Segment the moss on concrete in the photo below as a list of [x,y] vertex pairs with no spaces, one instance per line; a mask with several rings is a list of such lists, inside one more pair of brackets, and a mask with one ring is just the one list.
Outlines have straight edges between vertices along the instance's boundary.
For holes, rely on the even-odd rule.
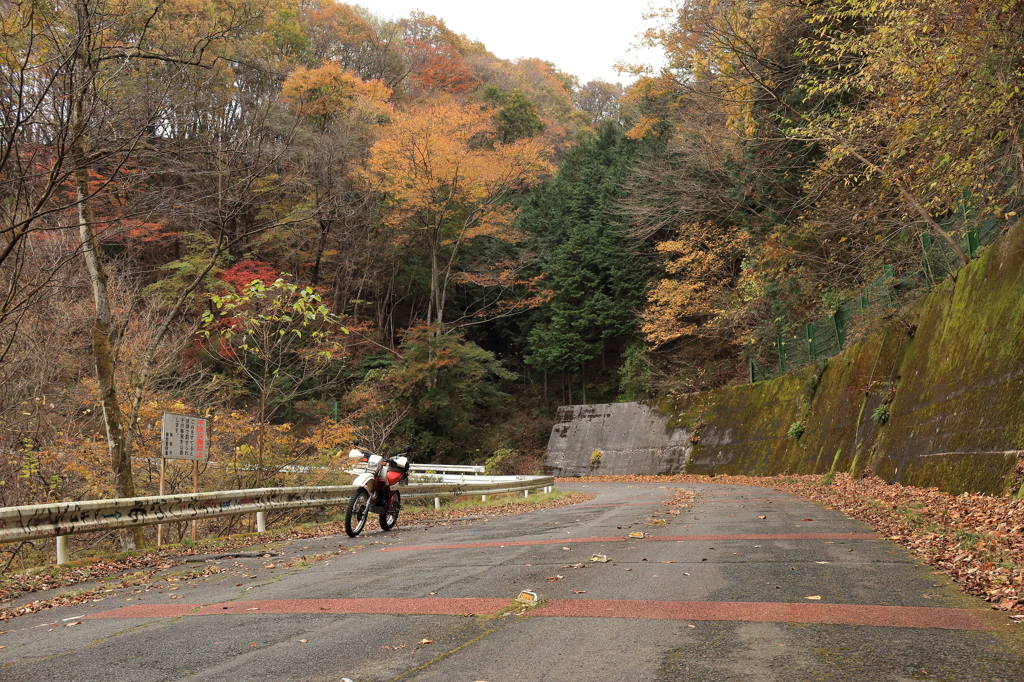
[[[1019,223],[975,261],[958,272],[881,331],[820,366],[768,381],[661,401],[658,409],[671,415],[670,425],[701,433],[685,469],[695,473],[769,475],[846,471],[859,476],[869,466],[886,480],[953,491],[1006,492],[1024,444],[1024,224]],[[888,418],[879,424],[871,415],[887,400]],[[786,437],[792,424],[799,421],[805,426],[799,438]]]

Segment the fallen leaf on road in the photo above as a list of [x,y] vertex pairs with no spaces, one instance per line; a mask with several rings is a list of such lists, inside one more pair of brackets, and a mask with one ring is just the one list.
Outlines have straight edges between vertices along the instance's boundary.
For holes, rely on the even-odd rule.
[[306,639],[299,639],[301,640],[297,640],[301,643],[306,643],[309,641]]
[[259,610],[259,607],[252,607],[245,610],[250,611],[254,611]]
[[631,532],[628,537],[631,538],[636,538],[641,539],[645,537],[645,533],[641,532]]
[[436,592],[431,592],[428,594],[432,595],[436,595],[438,593]]
[[549,577],[545,578],[546,582],[557,582],[561,580],[564,576],[560,575],[556,575]]
[[585,593],[585,590],[573,590],[571,591],[575,594],[581,594]]
[[675,561],[662,561],[661,563],[669,564],[676,563]]
[[604,555],[594,554],[589,560],[593,562],[606,563],[609,561],[608,556]]
[[763,520],[766,519],[766,516],[762,515],[760,516],[758,516],[758,518]]
[[805,599],[810,600],[820,600],[823,598],[819,595],[815,595],[813,596],[809,596],[805,597]]
[[689,628],[694,628],[695,630],[696,626],[695,625],[689,624],[688,625]]
[[66,627],[70,627],[82,624],[82,621],[79,621],[75,622],[66,624]]
[[566,551],[570,549],[569,547],[562,547],[562,550],[566,550]]
[[422,645],[427,644],[433,644],[433,641],[425,638],[421,640],[418,644]]
[[560,567],[563,568],[571,568],[576,569],[585,568],[584,564],[580,563],[576,563],[574,564],[567,565]]
[[804,519],[801,521],[807,522],[811,522],[814,520],[810,518],[806,518],[808,519]]
[[629,568],[625,568],[624,571],[630,571],[633,569]]

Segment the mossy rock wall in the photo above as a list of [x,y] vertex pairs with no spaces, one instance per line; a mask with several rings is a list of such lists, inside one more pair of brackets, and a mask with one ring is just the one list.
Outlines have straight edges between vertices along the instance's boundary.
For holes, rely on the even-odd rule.
[[[976,260],[943,283],[910,310],[891,319],[886,328],[824,363],[778,379],[667,400],[660,406],[674,424],[703,424],[684,470],[693,473],[769,475],[826,473],[835,470],[860,475],[868,467],[885,479],[918,486],[936,486],[951,492],[975,491],[1002,494],[1021,486],[1014,473],[1024,445],[1024,227],[1020,222]],[[887,421],[872,418],[885,400],[889,408]],[[793,438],[792,424],[802,422],[803,434]]]
[[[910,310],[895,315],[883,329],[829,360],[774,380],[663,400],[655,407],[664,418],[664,447],[685,435],[692,445],[686,455],[659,462],[658,470],[629,470],[637,474],[679,472],[751,475],[849,473],[860,476],[868,468],[887,480],[957,492],[1017,493],[1024,482],[1024,466],[1019,466],[1024,445],[1024,223],[1018,223],[969,265],[944,282]],[[634,456],[627,465],[628,449],[610,448],[602,461],[602,469],[620,471],[640,464]],[[569,447],[585,454],[604,445],[583,436]],[[613,429],[629,429],[628,419],[619,418]]]

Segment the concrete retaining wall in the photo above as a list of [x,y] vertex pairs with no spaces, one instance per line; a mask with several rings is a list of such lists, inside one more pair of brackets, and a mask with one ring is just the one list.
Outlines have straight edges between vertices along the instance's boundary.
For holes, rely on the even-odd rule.
[[611,404],[566,406],[559,408],[548,446],[544,469],[549,475],[574,476],[605,474],[651,474],[672,473],[682,470],[689,456],[691,445],[686,429],[669,427],[669,417],[642,403],[616,403]]
[[[839,470],[860,476],[868,467],[886,480],[956,492],[1024,492],[1024,223],[1020,222],[972,263],[938,286],[911,309],[894,316],[884,327],[832,359],[773,380],[666,399],[653,406],[631,403],[560,408],[546,459],[547,471],[559,476],[591,473],[648,474],[679,472],[764,475],[825,473]],[[601,450],[600,465],[591,469],[590,454]]]

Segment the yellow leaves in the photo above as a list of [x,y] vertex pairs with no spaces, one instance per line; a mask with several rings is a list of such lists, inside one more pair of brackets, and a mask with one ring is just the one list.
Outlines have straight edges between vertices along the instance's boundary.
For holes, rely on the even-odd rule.
[[650,345],[660,345],[683,336],[699,335],[703,327],[712,323],[724,310],[729,291],[734,287],[738,278],[737,265],[749,242],[749,236],[726,228],[703,225],[685,225],[680,228],[678,239],[661,242],[656,247],[659,252],[671,256],[664,266],[666,274],[671,276],[663,279],[648,293],[648,305],[643,312],[641,329]]
[[516,214],[504,201],[512,190],[532,184],[554,170],[549,161],[550,150],[543,140],[529,137],[506,145],[495,141],[493,111],[476,105],[466,105],[445,97],[428,101],[396,114],[372,150],[367,166],[367,180],[374,188],[387,194],[392,199],[391,210],[385,220],[394,227],[417,226],[441,234],[445,221],[458,220],[458,228],[447,239],[471,238],[477,236],[513,237],[506,231]]
[[648,114],[644,114],[639,120],[626,134],[627,139],[642,139],[653,134],[654,129],[658,122],[658,118]]
[[286,105],[297,114],[316,121],[326,122],[355,110],[371,119],[387,116],[391,111],[387,101],[391,95],[391,90],[378,81],[364,81],[355,74],[345,71],[338,64],[328,63],[314,69],[296,68],[283,83],[281,96]]

